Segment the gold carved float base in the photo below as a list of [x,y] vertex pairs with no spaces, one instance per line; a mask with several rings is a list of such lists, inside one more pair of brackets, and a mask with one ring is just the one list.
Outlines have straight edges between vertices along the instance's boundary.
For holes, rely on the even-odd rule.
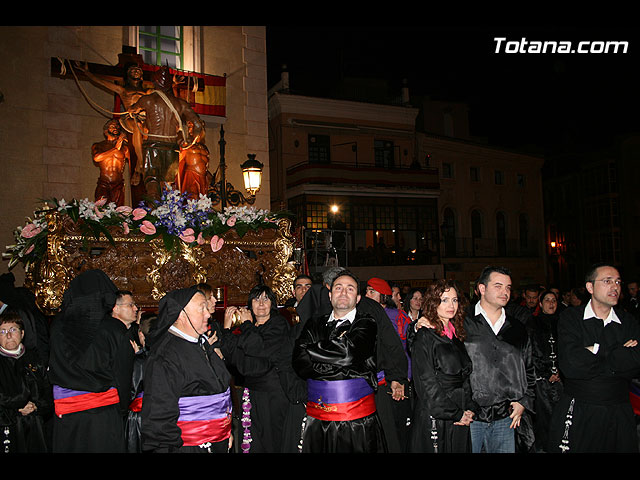
[[247,232],[241,239],[233,229],[223,234],[224,244],[221,250],[213,252],[209,244],[191,246],[182,242],[180,252],[173,255],[165,249],[161,237],[148,242],[143,235],[124,235],[116,228],[111,232],[115,246],[105,237],[96,240],[83,237],[76,225],[66,217],[62,219],[56,212],[47,217],[49,228],[47,253],[37,268],[27,273],[26,283],[35,294],[38,307],[46,314],[55,314],[61,306],[63,294],[72,278],[84,271],[94,269],[103,270],[119,289],[132,291],[139,308],[157,308],[158,301],[169,291],[206,281],[212,288],[227,286],[227,303],[231,305],[246,304],[248,294],[252,287],[261,282],[271,287],[281,305],[291,295],[293,281],[297,273],[294,265],[289,261],[293,248],[289,219],[281,219],[276,229],[261,229]]

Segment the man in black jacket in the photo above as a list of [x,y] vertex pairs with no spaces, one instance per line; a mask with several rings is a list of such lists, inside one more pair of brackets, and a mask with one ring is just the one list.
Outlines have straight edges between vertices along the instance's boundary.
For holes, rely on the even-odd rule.
[[[467,312],[464,325],[466,333],[465,346],[473,364],[471,379],[472,398],[478,405],[474,421],[471,426],[472,452],[477,453],[483,451],[489,453],[513,453],[516,449],[516,429],[520,426],[525,410],[533,411],[535,378],[530,341],[523,323],[505,313],[505,309],[511,294],[511,272],[503,267],[488,266],[482,272],[477,282],[480,301]],[[530,435],[525,445],[529,449],[534,442]]]
[[302,452],[317,453],[387,453],[387,448],[382,426],[377,413],[375,392],[378,388],[378,369],[376,365],[377,321],[370,315],[358,312],[356,305],[360,298],[358,280],[354,275],[344,270],[333,280],[329,294],[332,310],[329,315],[316,316],[306,321],[293,349],[293,366],[297,374],[308,381],[307,420],[303,435]]
[[[375,394],[378,414],[384,430],[387,446],[389,453],[399,453],[403,451],[396,429],[392,410],[394,401],[401,401],[403,397],[401,386],[408,383],[408,361],[401,340],[384,310],[379,303],[362,295],[356,307],[359,313],[372,316],[376,321],[378,329],[377,334],[377,353],[376,364],[379,370],[379,387]],[[314,283],[299,303],[297,311],[301,321],[292,330],[296,338],[308,319],[317,316],[328,315],[333,310],[329,297],[330,286],[334,279],[346,269],[339,267],[334,267],[324,272],[322,284]]]

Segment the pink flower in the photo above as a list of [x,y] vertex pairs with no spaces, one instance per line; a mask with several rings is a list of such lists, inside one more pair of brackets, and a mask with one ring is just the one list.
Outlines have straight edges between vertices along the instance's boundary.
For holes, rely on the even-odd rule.
[[224,239],[219,237],[216,235],[214,235],[211,240],[211,248],[214,253],[220,250],[222,247],[224,243]]
[[206,242],[203,237],[202,232],[200,232],[196,240],[198,244],[198,245],[202,245]]
[[145,210],[142,208],[137,208],[132,211],[133,216],[134,221],[135,220],[139,220],[145,217],[147,214],[146,210]]
[[129,226],[127,222],[123,222],[122,226],[124,231],[124,234],[127,235],[129,234],[130,230]]
[[140,227],[140,231],[145,234],[148,235],[152,235],[156,233],[156,229],[154,225],[150,222],[147,220],[143,220],[142,224]]
[[132,207],[125,205],[123,205],[116,208],[116,212],[123,214],[127,216],[131,214],[132,210]]
[[107,198],[103,196],[98,200],[95,202],[95,206],[98,207],[103,206],[106,204],[107,200]]
[[235,215],[228,219],[226,223],[229,227],[233,227],[236,223],[237,219]]
[[195,241],[194,229],[190,228],[186,228],[179,236],[183,241],[187,243],[191,243]]
[[35,245],[31,244],[24,253],[24,255],[28,255],[30,253],[34,250],[34,246]]
[[95,206],[94,207],[94,211],[95,215],[99,218],[103,218],[104,217],[104,213],[99,210],[97,205]]
[[28,224],[23,228],[21,232],[21,236],[24,238],[31,238],[37,235],[42,232],[41,228],[32,223],[31,223],[29,224]]

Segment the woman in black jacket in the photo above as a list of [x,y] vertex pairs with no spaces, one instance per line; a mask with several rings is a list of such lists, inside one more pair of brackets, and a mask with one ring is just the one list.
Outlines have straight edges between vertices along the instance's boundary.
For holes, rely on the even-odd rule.
[[[35,349],[27,349],[23,342],[25,335],[25,325],[19,314],[14,311],[0,315],[0,453],[45,453],[49,450],[44,428],[45,423],[53,413],[53,404],[52,389],[47,379],[45,367]],[[26,335],[34,335],[29,330]]]
[[459,292],[454,283],[442,280],[429,288],[425,294],[422,317],[417,324],[419,328],[410,346],[413,369],[413,378],[416,396],[410,444],[410,451],[416,453],[424,452],[435,453],[465,453],[471,451],[469,426],[473,418],[473,407],[469,379],[471,371],[471,362],[463,344],[465,336],[463,324],[465,299]]
[[[289,337],[290,325],[277,309],[277,299],[271,288],[265,285],[257,285],[249,292],[247,308],[228,307],[225,312],[222,335],[221,350],[226,363],[235,371],[236,384],[244,387],[241,402],[241,423],[243,439],[236,439],[244,453],[280,453],[285,440],[286,431],[284,427],[287,412],[290,407],[289,400],[282,386],[277,368],[280,361],[281,349]],[[234,323],[234,314],[239,319]]]

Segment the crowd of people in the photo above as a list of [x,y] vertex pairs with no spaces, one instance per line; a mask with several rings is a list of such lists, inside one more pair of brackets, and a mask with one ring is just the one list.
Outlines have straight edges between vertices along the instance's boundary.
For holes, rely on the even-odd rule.
[[135,292],[119,290],[102,270],[89,270],[74,277],[65,291],[60,312],[51,320],[41,314],[30,291],[14,285],[13,274],[0,275],[0,432],[2,452],[120,453],[175,452],[243,453],[447,453],[638,452],[640,353],[640,316],[637,282],[623,283],[616,267],[599,263],[586,273],[584,286],[566,292],[533,284],[516,293],[509,269],[492,265],[481,271],[471,296],[453,281],[442,279],[422,288],[376,278],[360,279],[343,267],[328,268],[318,280],[302,274],[295,279],[291,298],[281,306],[269,285],[254,285],[244,306],[227,306],[222,318],[216,318],[216,300],[212,287],[204,283],[168,292],[153,311],[142,311],[135,303]]

